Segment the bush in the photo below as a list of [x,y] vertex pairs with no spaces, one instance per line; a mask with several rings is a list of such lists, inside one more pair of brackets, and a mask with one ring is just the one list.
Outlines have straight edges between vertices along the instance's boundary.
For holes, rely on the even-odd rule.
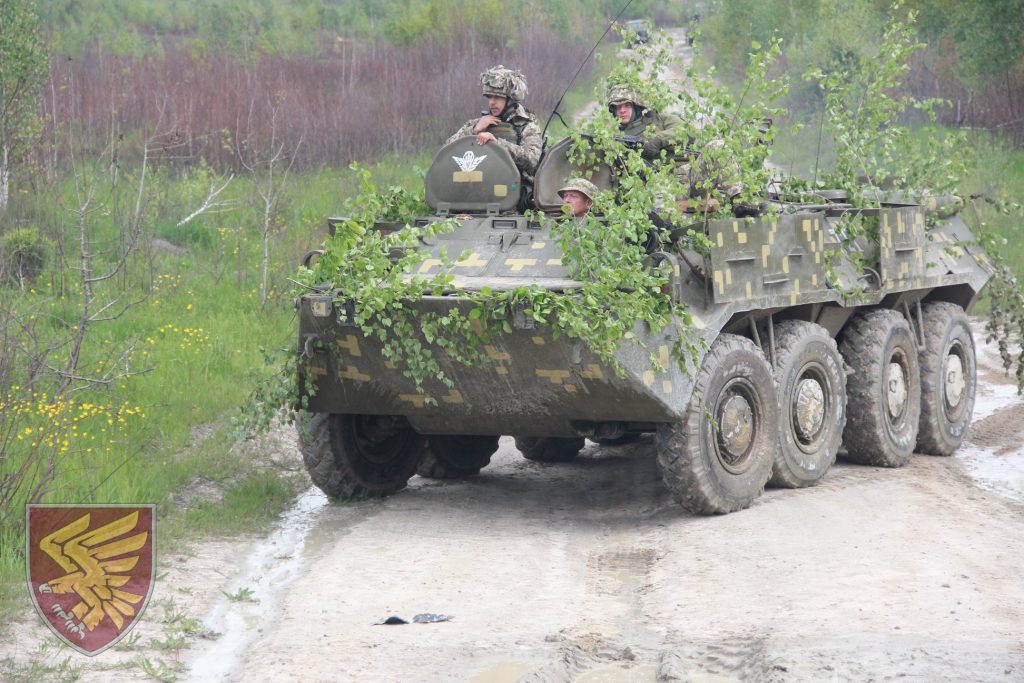
[[45,266],[51,243],[34,227],[26,227],[12,230],[0,238],[0,282],[24,288],[28,284],[32,285]]

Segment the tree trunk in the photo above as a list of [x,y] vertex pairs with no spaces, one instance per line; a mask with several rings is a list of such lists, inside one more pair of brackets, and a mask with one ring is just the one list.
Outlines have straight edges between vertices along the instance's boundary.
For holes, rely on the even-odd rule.
[[3,150],[0,150],[0,211],[6,211],[9,200],[9,151],[5,140],[0,146]]

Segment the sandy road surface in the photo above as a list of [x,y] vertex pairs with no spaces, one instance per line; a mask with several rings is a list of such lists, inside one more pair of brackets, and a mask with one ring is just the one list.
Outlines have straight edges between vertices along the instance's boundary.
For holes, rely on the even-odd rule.
[[[530,681],[869,681],[1024,681],[1024,405],[999,367],[991,346],[980,352],[978,418],[962,451],[952,458],[916,457],[899,471],[839,463],[816,488],[769,491],[748,510],[721,517],[694,517],[679,509],[660,484],[650,440],[614,449],[590,444],[575,463],[545,465],[524,460],[506,438],[493,464],[472,480],[442,483],[414,477],[408,489],[387,500],[342,507],[312,504],[294,578],[287,586],[264,585],[272,606],[250,616],[256,627],[211,646],[194,664],[192,680],[278,681],[411,680]],[[451,623],[374,627],[377,618],[422,612],[454,614]],[[259,579],[259,569],[241,583]]]
[[[634,681],[672,680],[855,681],[879,680],[1024,681],[1024,504],[980,488],[966,474],[963,458],[914,457],[906,468],[893,470],[839,464],[818,487],[795,491],[770,490],[747,511],[720,517],[691,517],[671,500],[658,479],[650,440],[616,449],[592,445],[572,464],[547,465],[524,461],[506,439],[493,465],[471,481],[439,483],[415,478],[409,489],[383,502],[320,509],[304,550],[303,572],[287,587],[227,679],[240,681],[439,680],[515,681]],[[997,399],[970,435],[972,443],[990,442],[987,458],[1021,456],[1022,402]],[[440,612],[456,616],[450,623],[373,627],[380,616]],[[986,382],[1006,382],[987,359],[981,370]],[[1009,395],[996,384],[986,384],[984,396]]]

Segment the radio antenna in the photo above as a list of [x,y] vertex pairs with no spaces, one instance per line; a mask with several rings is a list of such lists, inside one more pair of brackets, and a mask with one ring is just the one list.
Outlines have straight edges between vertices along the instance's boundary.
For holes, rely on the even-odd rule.
[[565,122],[558,110],[565,97],[584,67],[598,47],[608,34],[614,24],[619,20],[626,10],[631,4],[633,0],[627,0],[627,1],[613,20],[609,22],[608,26],[600,37],[595,43],[587,55],[582,61],[576,71],[558,100],[552,112],[549,116],[542,131],[542,139],[546,146],[546,132],[553,118],[557,115],[564,125]]

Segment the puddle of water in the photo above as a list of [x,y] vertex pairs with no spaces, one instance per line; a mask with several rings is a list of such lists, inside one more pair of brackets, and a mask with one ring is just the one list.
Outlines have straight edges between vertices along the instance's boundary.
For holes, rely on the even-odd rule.
[[514,661],[505,661],[498,663],[486,670],[476,674],[469,678],[469,683],[514,683],[524,676],[534,671],[535,667],[524,662]]
[[[1019,502],[1024,502],[1024,443],[1017,451],[996,454],[993,450],[970,444],[970,433],[968,433],[968,443],[963,444],[954,454],[968,475],[982,488]],[[1005,408],[1024,401],[1017,393],[1016,384],[984,384],[979,386],[973,413],[972,422],[976,423]]]
[[241,591],[250,590],[252,601],[231,601],[225,596],[216,601],[204,620],[207,626],[221,634],[217,640],[190,663],[190,682],[203,683],[214,680],[225,680],[239,663],[240,658],[249,644],[258,634],[262,623],[266,623],[276,608],[278,597],[300,573],[307,536],[321,512],[329,504],[326,496],[316,488],[311,488],[298,498],[293,506],[282,516],[280,526],[265,539],[252,547],[242,569],[225,592],[236,595]]
[[642,666],[630,668],[610,666],[586,671],[575,679],[575,683],[650,683],[659,680],[657,675],[658,669],[654,666]]
[[978,386],[972,418],[972,422],[977,422],[990,416],[999,410],[1011,404],[1023,400],[1018,396],[1016,385],[1010,384],[979,384]]
[[1024,502],[1024,449],[1011,453],[997,455],[990,450],[970,445],[964,445],[954,454],[963,465],[967,473],[980,487],[1019,502]]

